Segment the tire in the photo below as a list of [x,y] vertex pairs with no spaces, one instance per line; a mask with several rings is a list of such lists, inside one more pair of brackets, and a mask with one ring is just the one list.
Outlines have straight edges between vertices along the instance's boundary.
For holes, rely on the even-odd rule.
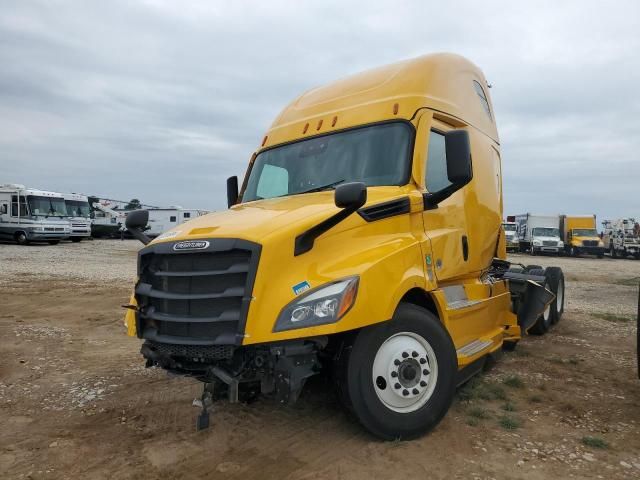
[[556,299],[551,303],[550,308],[551,320],[552,324],[557,324],[560,320],[564,312],[565,290],[565,284],[563,272],[560,267],[548,267],[545,271],[545,275],[549,280],[552,292],[556,295]]
[[617,253],[613,245],[611,245],[610,248],[610,254],[613,259],[617,258]]
[[20,245],[27,245],[30,243],[29,240],[24,232],[17,232],[14,237],[17,244]]
[[[544,335],[548,331],[552,324],[551,315],[551,309],[553,301],[538,318],[535,323],[528,331],[528,333],[536,335]],[[544,287],[549,290],[553,292],[549,277],[545,276],[545,280]],[[539,270],[535,270],[528,273],[533,274],[540,275]],[[544,275],[544,269],[542,274]]]
[[533,244],[530,248],[529,253],[531,256],[535,256],[536,254],[535,250],[534,249]]
[[570,247],[570,256],[575,257],[579,256],[578,255],[578,253],[574,246]]
[[81,242],[82,238],[83,237],[72,237],[70,238],[72,242],[77,243]]
[[437,425],[449,409],[456,389],[457,360],[455,348],[448,334],[435,315],[423,308],[409,304],[399,304],[392,320],[359,331],[352,346],[347,364],[346,381],[350,403],[356,416],[363,426],[374,435],[384,440],[407,439],[419,437]]
[[48,243],[50,245],[55,245],[59,244],[60,241],[58,240],[49,240]]

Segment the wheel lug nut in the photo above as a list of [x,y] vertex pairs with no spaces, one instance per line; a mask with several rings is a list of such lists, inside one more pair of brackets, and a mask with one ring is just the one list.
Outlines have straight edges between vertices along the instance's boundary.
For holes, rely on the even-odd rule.
[[424,381],[421,381],[420,384],[421,387],[426,387],[427,385],[428,384]]
[[430,372],[426,369],[425,369],[422,371],[423,375],[428,375]]
[[395,359],[394,361],[394,365],[399,366],[401,362],[399,361],[401,360]]
[[402,393],[404,395],[402,396],[407,396],[409,395],[409,391],[406,389],[404,389]]
[[395,389],[400,389],[401,387],[402,386],[398,383],[397,382],[394,386]]
[[419,356],[418,352],[414,351],[412,353],[412,357],[416,358],[417,357]]
[[391,373],[391,377],[395,377],[394,378],[398,376],[398,373],[396,371],[392,371]]
[[426,359],[424,358],[420,358],[419,362],[423,365],[426,364]]
[[402,355],[403,358],[408,358],[409,356],[410,355],[406,352],[403,352]]
[[412,391],[413,394],[415,395],[419,394],[419,390],[415,388]]

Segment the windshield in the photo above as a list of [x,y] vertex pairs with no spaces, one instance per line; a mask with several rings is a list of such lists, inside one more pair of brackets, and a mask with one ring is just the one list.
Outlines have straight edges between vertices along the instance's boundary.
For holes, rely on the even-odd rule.
[[65,202],[63,198],[36,196],[28,196],[28,201],[32,216],[67,216]]
[[405,122],[394,122],[355,129],[301,141],[264,151],[257,156],[250,174],[243,197],[244,202],[335,188],[339,183],[364,182],[367,186],[402,185],[408,182],[413,129]]
[[84,201],[65,200],[66,210],[67,215],[74,217],[83,217],[88,218],[90,215],[90,208],[88,202]]
[[574,236],[585,237],[593,237],[598,236],[597,231],[594,229],[575,229],[571,231]]
[[558,237],[559,237],[559,229],[555,228],[543,227],[537,227],[532,230],[532,235],[537,236]]
[[514,232],[517,230],[517,226],[514,224],[503,224],[503,227],[506,232]]

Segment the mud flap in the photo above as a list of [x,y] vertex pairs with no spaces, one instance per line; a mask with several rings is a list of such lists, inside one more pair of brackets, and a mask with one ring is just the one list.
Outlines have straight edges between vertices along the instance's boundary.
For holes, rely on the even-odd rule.
[[534,281],[528,280],[517,313],[518,323],[522,330],[526,331],[533,326],[536,321],[543,313],[547,307],[555,298],[554,294],[542,285]]

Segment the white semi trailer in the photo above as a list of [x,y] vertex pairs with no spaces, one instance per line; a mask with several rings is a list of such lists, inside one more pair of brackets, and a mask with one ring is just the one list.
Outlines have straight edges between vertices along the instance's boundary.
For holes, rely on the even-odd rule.
[[91,230],[90,207],[88,201],[88,197],[84,195],[72,193],[63,193],[66,209],[66,211],[70,225],[70,240],[74,242],[78,242],[91,236]]
[[526,213],[525,214],[515,215],[515,221],[518,225],[518,230],[520,251],[529,253],[533,255],[540,253],[550,253],[560,255],[564,249],[564,244],[561,239],[559,229],[560,215],[541,215]]
[[150,237],[156,237],[170,229],[182,223],[210,212],[204,210],[190,209],[185,209],[177,206],[166,208],[157,208],[149,209],[149,218],[145,234]]
[[28,188],[19,184],[0,185],[0,239],[7,241],[14,241],[21,245],[25,245],[32,242],[46,242],[50,244],[56,244],[70,236],[70,224],[66,217],[66,208],[63,196],[59,193]]

